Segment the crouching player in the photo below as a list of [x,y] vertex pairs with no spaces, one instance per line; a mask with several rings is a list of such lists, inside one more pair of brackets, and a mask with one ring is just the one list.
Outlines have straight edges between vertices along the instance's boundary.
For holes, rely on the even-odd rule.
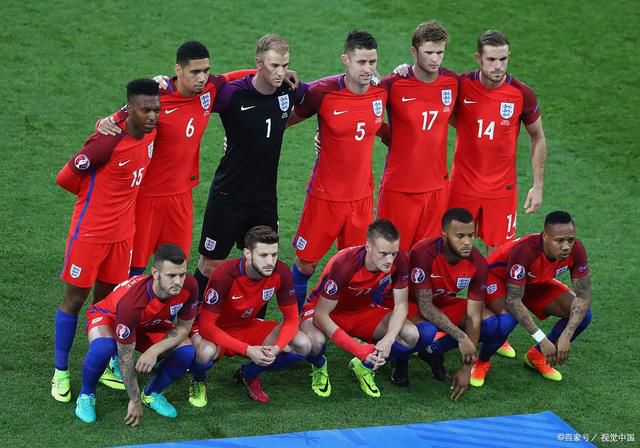
[[[404,252],[399,252],[399,233],[392,223],[386,220],[376,220],[367,227],[367,244],[343,249],[328,262],[316,287],[311,293],[303,309],[303,322],[300,328],[310,337],[312,348],[308,360],[312,365],[312,390],[321,397],[329,396],[331,392],[326,359],[324,355],[326,338],[330,338],[339,346],[356,356],[349,362],[349,367],[356,377],[363,392],[370,397],[380,397],[380,392],[374,380],[374,371],[388,359],[395,360],[407,359],[419,346],[419,336],[415,325],[407,321],[408,261]],[[394,310],[381,306],[384,290],[391,282],[394,306]],[[351,337],[360,338],[366,344],[360,344]]]
[[[479,342],[483,342],[480,352],[480,357],[488,344],[494,349],[495,340],[500,339],[498,319],[484,307],[486,283],[488,269],[486,260],[473,245],[475,226],[471,212],[461,208],[451,208],[442,217],[442,236],[437,238],[427,238],[415,244],[409,253],[411,273],[409,318],[417,325],[423,338],[428,338],[427,334],[435,335],[436,328],[448,334],[429,345],[424,352],[418,354],[428,362],[436,379],[447,382],[452,380],[452,399],[456,400],[464,394],[469,385],[472,365],[476,357],[476,348]],[[452,379],[444,368],[443,353],[459,346],[463,362]],[[464,289],[469,289],[466,299],[457,295]]]
[[[164,398],[163,389],[182,376],[193,362],[195,353],[188,336],[197,311],[198,299],[198,289],[196,279],[186,274],[187,264],[185,254],[177,245],[163,244],[156,251],[151,275],[133,277],[120,285],[104,299],[93,305],[87,311],[87,332],[90,346],[83,363],[82,389],[77,401],[75,414],[84,422],[91,423],[96,422],[95,401],[96,384],[112,355],[118,353],[123,382],[129,397],[129,403],[125,423],[135,427],[141,422],[143,414],[142,403],[164,417],[173,418],[177,416],[176,409]],[[135,372],[150,373],[160,358],[163,358],[154,377],[141,393]],[[134,349],[143,354],[134,362]],[[176,325],[170,320],[177,317]]]
[[[551,366],[565,363],[569,356],[570,344],[591,322],[591,278],[586,252],[580,240],[576,239],[575,225],[570,215],[563,211],[554,211],[546,216],[542,233],[528,235],[498,248],[487,259],[490,269],[487,281],[488,306],[497,314],[502,312],[512,320],[512,329],[520,323],[537,343],[524,356],[525,364],[538,372],[547,380],[562,381],[562,374]],[[560,318],[547,335],[539,328],[531,317],[530,311],[543,321],[549,316],[555,316]],[[483,381],[490,368],[490,357],[486,359],[478,359],[473,369],[481,372]],[[570,271],[574,291],[554,277]]]
[[[245,235],[244,257],[225,261],[213,272],[206,287],[198,319],[193,331],[192,340],[196,349],[196,360],[191,368],[193,379],[189,394],[189,402],[196,407],[204,407],[207,403],[205,384],[206,372],[215,361],[225,356],[243,356],[251,359],[236,371],[235,378],[245,385],[250,398],[261,403],[269,402],[269,398],[260,385],[259,376],[262,372],[286,367],[306,358],[310,348],[310,342],[306,335],[298,331],[299,319],[296,298],[290,271],[286,265],[278,260],[279,236],[270,226],[255,226]],[[256,315],[275,294],[284,318],[282,322],[258,319]]]

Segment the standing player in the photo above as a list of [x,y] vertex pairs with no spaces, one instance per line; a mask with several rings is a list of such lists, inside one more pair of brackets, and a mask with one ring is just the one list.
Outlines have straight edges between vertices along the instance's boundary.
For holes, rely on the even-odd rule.
[[[208,49],[199,41],[187,41],[179,47],[176,54],[175,77],[167,81],[166,88],[161,91],[161,112],[158,122],[154,158],[145,175],[136,207],[136,229],[134,237],[131,275],[139,275],[143,273],[150,256],[160,244],[170,242],[179,245],[188,256],[191,247],[193,222],[192,190],[199,184],[199,165],[201,140],[208,122],[216,94],[227,81],[243,76],[248,71],[241,71],[220,75],[210,75],[210,57]],[[120,129],[112,127],[110,119],[104,119],[97,127],[102,132],[115,134]],[[120,111],[115,117],[126,117],[126,111]]]
[[[318,396],[327,397],[331,392],[326,360],[324,356],[326,339],[330,338],[339,346],[356,356],[349,362],[349,367],[356,377],[363,392],[370,397],[380,397],[380,391],[374,382],[374,370],[388,359],[406,361],[411,353],[424,347],[415,326],[407,320],[408,262],[406,253],[399,251],[399,233],[392,223],[386,220],[376,220],[368,226],[366,244],[345,249],[336,254],[327,264],[317,286],[311,293],[303,311],[303,321],[301,328],[311,339],[311,353],[307,359],[312,365],[312,389]],[[383,290],[391,285],[393,298],[393,310],[382,306]],[[407,377],[398,382],[392,370],[392,381],[401,386],[409,385]],[[351,337],[359,338],[367,343],[361,344]]]
[[302,100],[307,86],[301,85],[294,91],[284,84],[289,64],[289,46],[283,38],[274,34],[267,34],[257,42],[256,59],[257,74],[224,85],[214,101],[214,111],[219,112],[227,140],[227,148],[216,171],[210,190],[203,222],[199,250],[201,255],[195,273],[201,292],[205,289],[209,276],[228,255],[235,244],[242,248],[245,232],[257,225],[266,225],[277,231],[278,225],[276,182],[278,166],[284,131],[294,105]]
[[412,39],[412,51],[414,62],[405,78],[394,74],[382,79],[389,93],[387,109],[391,141],[378,198],[378,217],[391,220],[401,233],[401,249],[406,251],[418,241],[426,237],[435,237],[441,234],[440,220],[446,210],[448,190],[447,155],[447,143],[449,119],[453,113],[458,91],[457,74],[441,67],[448,38],[447,32],[437,21],[421,23],[414,32]]
[[[546,215],[543,233],[527,235],[515,241],[500,247],[488,257],[490,271],[487,282],[488,305],[496,314],[508,312],[508,316],[513,322],[511,329],[519,322],[537,343],[526,354],[524,360],[526,365],[537,371],[547,380],[562,381],[562,375],[551,365],[564,363],[569,358],[570,344],[591,322],[591,278],[586,252],[581,241],[576,238],[575,225],[570,215],[563,211],[556,211]],[[485,358],[479,357],[474,366],[474,374],[483,384],[490,367],[490,352]],[[560,318],[547,335],[532,320],[530,312],[541,320],[545,320],[548,316],[556,316]],[[566,272],[570,272],[574,291],[555,278]]]
[[58,401],[69,402],[71,398],[68,360],[77,325],[77,316],[93,286],[94,290],[93,303],[101,300],[119,283],[127,279],[129,269],[134,228],[134,209],[138,189],[153,154],[153,141],[156,134],[155,128],[160,109],[159,90],[155,81],[143,79],[132,81],[127,85],[128,118],[116,122],[123,132],[120,136],[104,136],[95,132],[86,142],[83,147],[59,172],[56,181],[61,187],[77,196],[68,236],[64,264],[61,277],[66,283],[65,296],[55,316],[55,372],[52,381],[51,395]]
[[[213,362],[225,356],[245,356],[251,361],[242,365],[235,374],[236,379],[245,384],[250,398],[261,403],[269,402],[269,398],[260,386],[259,375],[263,372],[286,367],[306,357],[310,348],[310,342],[304,333],[298,331],[299,319],[290,272],[286,265],[278,260],[279,236],[270,226],[255,226],[247,232],[245,238],[244,257],[223,262],[213,273],[208,284],[192,339],[196,348],[196,360],[191,368],[193,379],[190,389],[189,403],[197,407],[207,406],[205,383],[206,371],[212,366]],[[257,314],[275,294],[284,318],[281,323],[257,318]]]
[[388,97],[384,88],[371,86],[372,79],[376,73],[377,55],[377,43],[369,32],[353,30],[348,36],[345,43],[342,61],[346,68],[345,73],[316,81],[309,89],[302,104],[296,106],[291,123],[296,123],[317,113],[320,127],[319,136],[322,147],[309,181],[306,198],[297,232],[293,241],[297,255],[292,270],[299,307],[303,304],[306,297],[307,284],[317,265],[337,238],[338,249],[365,244],[367,224],[372,221],[373,197],[372,153],[375,135],[382,126],[384,106]]
[[[473,245],[475,227],[472,215],[467,210],[454,208],[447,211],[442,218],[442,236],[438,238],[428,238],[419,242],[411,248],[410,254],[411,280],[409,310],[409,317],[418,327],[421,333],[428,332],[435,336],[435,327],[448,334],[433,343],[421,355],[431,366],[434,376],[441,381],[450,380],[443,366],[443,354],[449,350],[459,346],[463,362],[453,379],[453,391],[451,397],[456,400],[464,394],[469,384],[472,364],[476,357],[476,348],[482,340],[481,355],[487,344],[499,337],[498,319],[489,311],[484,308],[486,290],[487,264],[480,252]],[[464,289],[469,290],[466,298],[457,296]]]
[[[195,353],[188,336],[197,312],[198,300],[197,284],[194,278],[186,275],[187,261],[184,253],[177,245],[165,244],[159,247],[155,255],[151,275],[135,277],[121,284],[103,300],[91,306],[87,311],[87,333],[90,345],[83,364],[83,386],[77,401],[76,414],[83,422],[90,423],[96,422],[95,401],[96,385],[110,358],[117,351],[119,357],[123,380],[129,397],[128,409],[125,423],[135,427],[141,422],[143,414],[142,403],[164,417],[175,418],[177,413],[174,407],[167,401],[162,393],[167,386],[182,376],[193,362]],[[140,390],[135,372],[150,373],[161,358],[156,374],[144,390]],[[134,349],[143,354],[134,362]],[[170,321],[177,318],[177,325]]]
[[536,212],[541,206],[545,163],[547,147],[535,93],[527,86],[507,73],[507,69],[510,47],[506,36],[496,30],[489,30],[478,39],[476,59],[481,69],[462,75],[456,109],[456,145],[451,175],[449,207],[461,207],[471,211],[477,226],[477,234],[484,241],[488,254],[496,247],[514,238],[516,233],[517,199],[516,166],[516,149],[521,121],[530,137],[531,156],[534,181],[524,205],[527,214]]

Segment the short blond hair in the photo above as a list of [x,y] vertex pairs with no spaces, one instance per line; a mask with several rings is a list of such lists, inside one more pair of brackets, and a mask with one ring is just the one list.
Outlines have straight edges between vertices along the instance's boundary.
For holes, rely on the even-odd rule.
[[256,50],[256,57],[262,57],[267,51],[272,50],[276,52],[281,55],[288,53],[289,49],[288,43],[281,36],[277,34],[267,34],[258,40]]

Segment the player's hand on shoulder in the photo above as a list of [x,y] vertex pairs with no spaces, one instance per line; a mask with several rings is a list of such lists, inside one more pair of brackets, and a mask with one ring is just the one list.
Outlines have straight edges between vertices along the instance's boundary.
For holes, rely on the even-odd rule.
[[109,116],[98,121],[97,130],[100,134],[110,136],[114,136],[118,135],[122,133],[122,129],[117,125],[113,117]]
[[142,404],[140,400],[136,401],[129,400],[127,414],[124,420],[127,425],[133,427],[138,426],[142,422],[143,416],[143,409]]
[[300,82],[299,76],[298,75],[296,71],[291,70],[287,70],[285,74],[284,82],[290,87],[290,90],[294,90],[299,86]]
[[150,373],[153,369],[157,361],[157,355],[150,349],[143,353],[138,359],[135,366],[136,371],[140,373]]
[[558,339],[556,343],[557,355],[557,364],[561,365],[565,363],[568,359],[570,354],[570,345],[571,343],[570,338],[563,333]]
[[393,73],[397,75],[405,78],[408,77],[409,73],[410,65],[405,63],[406,64],[401,64],[396,67],[393,71]]
[[163,90],[167,90],[169,85],[168,82],[170,78],[171,77],[164,75],[158,75],[151,78],[157,83],[158,83],[160,89]]
[[471,369],[468,366],[464,365],[453,375],[451,390],[452,390],[451,399],[457,401],[466,391],[469,387]]

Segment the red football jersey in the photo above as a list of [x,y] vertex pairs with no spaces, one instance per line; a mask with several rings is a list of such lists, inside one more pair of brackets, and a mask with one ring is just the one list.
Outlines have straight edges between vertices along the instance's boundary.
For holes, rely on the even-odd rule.
[[387,94],[384,88],[371,86],[364,94],[358,95],[351,92],[345,86],[344,75],[337,75],[316,81],[309,88],[302,103],[295,106],[295,111],[298,116],[306,118],[318,113],[320,137],[322,147],[309,181],[307,188],[309,193],[319,198],[334,201],[353,201],[365,198],[373,193],[372,154],[375,135],[382,123]]
[[534,123],[541,115],[534,92],[526,85],[509,75],[500,87],[493,89],[487,89],[481,84],[479,71],[465,73],[460,80],[460,88],[456,108],[456,144],[451,177],[451,190],[470,195],[489,198],[510,196],[516,189],[516,148],[521,122],[527,125]]
[[402,289],[408,286],[408,260],[406,254],[400,250],[389,273],[369,271],[365,266],[366,246],[355,246],[342,250],[332,257],[323,270],[320,280],[309,296],[308,301],[314,309],[320,296],[338,302],[335,310],[350,311],[366,308],[373,304],[378,305],[382,304],[385,289],[389,284],[394,289]]
[[569,270],[572,279],[584,277],[590,273],[586,251],[580,240],[575,240],[571,253],[565,260],[549,260],[544,253],[543,246],[542,233],[527,235],[499,247],[491,253],[487,260],[492,274],[511,284],[522,285],[547,282]]
[[[441,237],[424,239],[413,246],[409,253],[411,272],[410,293],[409,300],[415,302],[415,291],[428,289],[432,290],[434,305],[441,310],[459,306],[466,308],[466,300],[485,301],[486,282],[488,271],[487,262],[478,250],[474,247],[469,257],[462,259],[454,265],[449,263],[444,252],[445,241]],[[458,293],[468,287],[467,297],[457,297]]]
[[[116,123],[123,129],[123,133],[117,136],[105,136],[96,132],[85,142],[82,149],[72,157],[67,166],[77,175],[78,185],[77,198],[70,226],[69,237],[83,241],[98,243],[112,243],[127,240],[133,236],[134,228],[135,202],[141,182],[146,174],[146,169],[153,155],[156,131],[146,134],[139,140],[135,139],[128,135],[124,129],[126,120],[120,120]],[[64,167],[58,176],[58,183],[64,186],[61,177],[64,173]]]
[[[225,75],[211,75],[202,92],[194,96],[186,97],[177,90],[175,77],[168,82],[168,90],[160,90],[161,110],[157,125],[157,134],[155,142],[153,163],[150,164],[140,189],[140,195],[146,197],[156,197],[180,194],[190,191],[199,184],[199,175],[200,145],[205,130],[208,124],[215,97],[219,89],[227,80]],[[127,118],[126,108],[113,115],[118,119]]]
[[393,74],[384,78],[383,82],[387,87],[389,94],[387,105],[387,113],[391,135],[391,145],[389,149],[381,185],[386,190],[413,193],[418,193],[441,189],[447,185],[448,170],[447,165],[447,142],[450,116],[453,112],[458,92],[458,79],[455,73],[442,68],[437,79],[429,83],[422,82],[416,78],[411,69],[407,79]]
[[281,307],[297,303],[290,270],[284,263],[278,261],[274,271],[271,276],[263,277],[259,280],[253,280],[246,275],[245,258],[226,260],[214,271],[210,278],[203,299],[202,308],[221,315],[216,322],[216,326],[222,329],[246,326],[275,294]]
[[116,341],[122,344],[133,344],[136,339],[136,332],[153,331],[153,327],[157,326],[164,322],[176,318],[187,321],[195,318],[198,306],[198,285],[194,277],[187,275],[182,289],[180,293],[165,300],[161,300],[154,294],[152,288],[153,278],[150,274],[131,278],[116,287],[106,298],[93,305],[98,310],[113,317],[115,322],[115,331]]

